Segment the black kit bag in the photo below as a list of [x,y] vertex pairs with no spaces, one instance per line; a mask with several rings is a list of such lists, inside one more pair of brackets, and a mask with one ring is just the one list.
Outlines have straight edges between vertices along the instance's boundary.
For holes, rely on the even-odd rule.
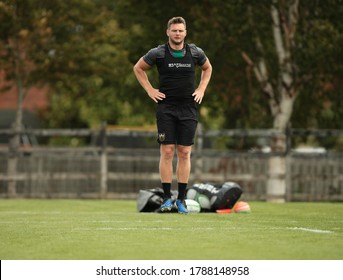
[[[137,211],[142,212],[160,212],[160,206],[162,205],[164,198],[164,193],[162,189],[160,188],[156,188],[154,189],[140,190],[138,194],[137,201]],[[177,197],[178,193],[176,191],[172,191],[172,199],[175,201]]]
[[193,199],[199,203],[202,211],[211,211],[213,212],[220,209],[232,209],[235,204],[239,199],[243,192],[241,188],[237,183],[233,182],[224,182],[222,185],[206,183],[195,184],[191,187],[187,189],[186,197],[189,199]]
[[211,197],[211,204],[212,210],[225,209],[232,209],[241,196],[243,192],[241,188],[237,183],[231,182],[226,182],[218,188],[218,192]]

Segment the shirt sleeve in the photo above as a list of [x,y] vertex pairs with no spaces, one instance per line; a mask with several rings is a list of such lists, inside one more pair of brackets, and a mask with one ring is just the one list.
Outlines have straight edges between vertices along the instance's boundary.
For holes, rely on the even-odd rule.
[[155,64],[156,62],[156,60],[158,52],[158,48],[154,48],[152,49],[151,49],[143,56],[143,60],[148,64],[151,66]]
[[203,50],[195,45],[196,44],[189,44],[190,50],[193,57],[194,59],[195,57],[196,63],[197,65],[202,66],[206,62],[207,58]]
[[205,65],[203,64],[206,62],[207,58],[204,52],[201,48],[197,47],[198,51],[198,57],[197,61],[199,66]]

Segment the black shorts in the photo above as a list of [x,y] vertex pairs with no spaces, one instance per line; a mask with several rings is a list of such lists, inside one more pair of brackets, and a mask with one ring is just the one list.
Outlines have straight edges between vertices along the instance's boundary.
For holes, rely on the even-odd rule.
[[189,104],[178,105],[174,105],[162,103],[157,105],[156,114],[158,137],[157,141],[161,144],[177,144],[186,146],[190,146],[194,144],[194,139],[198,121],[197,118],[197,105],[193,102]]

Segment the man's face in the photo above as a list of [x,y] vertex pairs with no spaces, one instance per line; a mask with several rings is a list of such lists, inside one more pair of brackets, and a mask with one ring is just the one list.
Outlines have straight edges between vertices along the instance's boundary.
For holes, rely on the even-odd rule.
[[183,43],[186,36],[187,32],[185,28],[184,24],[180,23],[181,24],[174,24],[170,25],[169,29],[167,29],[167,35],[169,38],[169,40],[172,44],[179,45]]

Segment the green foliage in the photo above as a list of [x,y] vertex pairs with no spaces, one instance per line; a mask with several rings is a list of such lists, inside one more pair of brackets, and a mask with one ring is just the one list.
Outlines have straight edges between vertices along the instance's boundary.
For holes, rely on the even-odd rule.
[[43,83],[47,81],[41,74],[42,68],[46,62],[46,57],[49,46],[48,42],[51,38],[52,31],[48,24],[49,12],[45,9],[38,9],[34,8],[42,1],[27,1],[4,1],[0,2],[0,19],[2,23],[0,29],[0,44],[1,50],[0,54],[1,68],[5,71],[6,77],[9,81],[18,80],[19,76],[25,87],[36,85],[41,82]]
[[[39,83],[49,84],[50,90],[50,107],[44,114],[48,127],[95,127],[105,120],[116,124],[120,116],[120,108],[125,101],[125,94],[123,90],[126,83],[126,77],[131,73],[131,65],[128,61],[128,52],[121,44],[121,38],[127,37],[127,33],[119,27],[105,3],[98,5],[94,1],[84,0],[75,0],[70,2],[54,1],[37,1],[16,1],[12,3],[3,3],[1,16],[6,20],[7,25],[2,26],[3,36],[1,41],[7,51],[2,55],[3,61],[7,61],[4,68],[9,80],[17,79],[19,75],[23,76],[24,87],[28,88]],[[19,74],[18,65],[22,66]]]
[[[74,12],[66,13],[66,18],[69,25],[55,25],[56,32],[61,35],[56,43],[55,53],[51,66],[56,68],[57,76],[52,80],[53,93],[62,103],[66,102],[71,104],[64,116],[59,115],[61,107],[56,103],[51,103],[51,109],[47,116],[50,126],[74,126],[69,123],[68,115],[76,114],[79,124],[75,123],[76,127],[83,123],[89,127],[97,127],[103,121],[117,123],[120,116],[120,108],[124,102],[123,98],[124,94],[123,89],[126,83],[126,78],[132,70],[127,58],[128,53],[120,44],[121,38],[127,36],[126,30],[121,30],[104,3],[101,7],[91,1],[87,1],[87,13],[76,6]],[[60,121],[54,116],[61,117]]]
[[[188,1],[174,0],[163,6],[160,1],[136,0],[96,0],[48,1],[36,0],[10,1],[1,0],[0,5],[0,55],[1,69],[5,71],[8,79],[14,81],[20,76],[26,88],[39,84],[48,84],[50,88],[50,108],[43,114],[47,127],[96,127],[103,121],[113,124],[138,125],[154,123],[154,105],[140,86],[132,72],[132,67],[137,60],[150,49],[167,41],[165,30],[168,19],[179,14],[186,18],[188,32],[187,41],[195,43],[205,51],[213,66],[213,76],[201,107],[201,120],[206,128],[272,128],[273,121],[266,98],[263,94],[251,68],[242,57],[242,51],[246,52],[253,60],[263,56],[266,60],[269,75],[274,87],[279,81],[279,68],[273,39],[270,9],[271,1],[259,1],[237,0],[232,1],[214,0]],[[292,55],[294,61],[297,87],[299,94],[295,103],[291,122],[294,127],[343,128],[342,85],[341,78],[343,73],[342,50],[343,41],[342,6],[340,0],[319,1],[303,0],[299,2],[299,18]],[[158,86],[158,77],[155,69],[148,73],[152,83]],[[260,36],[264,51],[255,47],[254,35]],[[279,1],[279,7],[286,8],[290,1]]]
[[301,96],[299,97],[295,106],[292,121],[293,127],[328,128],[342,128],[343,106],[340,95],[343,85],[340,77],[343,75],[343,54],[341,46],[343,43],[343,26],[339,15],[343,14],[342,5],[338,5],[339,1],[330,1],[330,5],[326,2],[316,2],[316,5],[311,5],[307,2],[301,6],[303,11],[297,38],[297,51],[294,55],[298,62],[299,68],[299,73],[303,76]]

